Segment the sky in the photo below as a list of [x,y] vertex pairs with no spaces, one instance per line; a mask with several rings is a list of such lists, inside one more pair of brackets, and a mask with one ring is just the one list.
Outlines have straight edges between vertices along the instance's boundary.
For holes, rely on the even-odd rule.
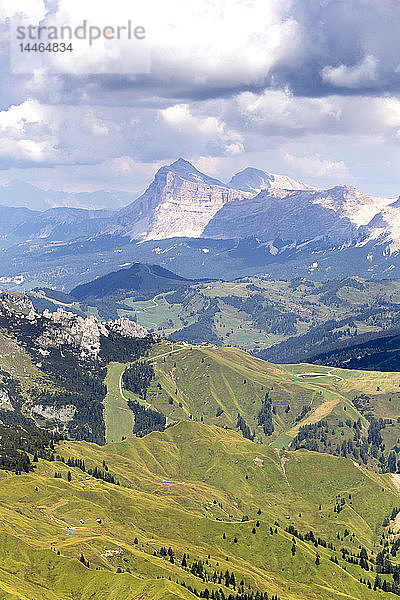
[[[288,175],[317,187],[350,184],[371,195],[393,197],[400,196],[400,4],[399,0],[161,0],[148,0],[144,3],[128,0],[1,0],[0,15],[0,184],[17,179],[48,189],[79,191],[119,189],[138,193],[146,187],[159,167],[183,157],[208,174],[226,181],[236,172],[248,166]],[[98,27],[125,25],[128,19],[145,30],[145,40],[94,40],[90,46],[87,40],[73,40],[74,52],[40,54],[19,52],[15,25],[77,26],[84,21]]]

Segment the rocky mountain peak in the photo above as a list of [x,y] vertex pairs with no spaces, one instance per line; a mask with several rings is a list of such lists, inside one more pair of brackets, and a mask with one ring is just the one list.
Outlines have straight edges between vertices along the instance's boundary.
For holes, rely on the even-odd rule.
[[316,189],[297,181],[287,176],[269,173],[252,167],[248,167],[233,176],[227,185],[234,188],[239,189],[245,192],[253,193],[254,196],[264,190],[274,189],[293,190],[311,190]]
[[153,181],[141,197],[120,211],[117,217],[117,226],[113,226],[112,232],[128,235],[133,239],[145,240],[152,239],[162,239],[176,237],[200,237],[206,226],[215,214],[227,203],[253,196],[254,194],[231,188],[219,181],[202,173],[187,161],[181,158],[169,165],[163,167],[157,172]]
[[226,186],[222,182],[203,173],[188,161],[182,158],[180,158],[170,165],[161,168],[157,174],[171,173],[178,176],[187,181],[195,183],[210,185],[215,185]]
[[272,177],[271,175],[253,167],[248,167],[232,176],[227,185],[232,188],[239,189],[248,192],[258,193],[264,189],[269,189],[271,186]]

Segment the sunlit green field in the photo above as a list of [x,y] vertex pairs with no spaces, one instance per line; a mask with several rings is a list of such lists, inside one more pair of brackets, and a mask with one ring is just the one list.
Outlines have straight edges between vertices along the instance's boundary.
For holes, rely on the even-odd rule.
[[[196,598],[176,581],[190,585],[200,591],[205,587],[216,590],[222,585],[203,581],[181,566],[183,554],[190,554],[189,561],[204,560],[209,574],[219,569],[233,571],[237,580],[252,588],[279,594],[282,600],[337,600],[347,598],[367,600],[381,597],[359,582],[360,575],[372,581],[375,575],[343,561],[339,549],[344,546],[358,553],[360,543],[371,553],[377,551],[383,520],[399,502],[399,497],[388,476],[378,476],[356,466],[349,460],[302,451],[281,453],[265,445],[257,445],[228,430],[192,422],[185,422],[159,433],[102,447],[83,442],[63,442],[57,450],[62,456],[84,458],[87,468],[106,463],[122,484],[117,486],[93,479],[78,469],[40,460],[35,474],[16,475],[0,472],[0,516],[3,525],[0,537],[0,588],[3,598],[104,600],[108,598],[188,599]],[[315,564],[317,548],[310,542],[297,540],[295,556],[291,552],[293,537],[284,530],[290,523],[304,533],[311,528],[335,548],[329,549],[319,545],[320,565]],[[157,554],[161,546],[172,547],[175,557],[174,564]],[[333,509],[338,497],[346,499],[345,507],[338,515]],[[90,564],[89,569],[77,561],[82,552]],[[64,479],[53,479],[55,469],[62,472]],[[67,469],[72,472],[72,482],[66,482]],[[338,566],[329,560],[332,555],[339,558]],[[343,538],[346,528],[352,536]]]

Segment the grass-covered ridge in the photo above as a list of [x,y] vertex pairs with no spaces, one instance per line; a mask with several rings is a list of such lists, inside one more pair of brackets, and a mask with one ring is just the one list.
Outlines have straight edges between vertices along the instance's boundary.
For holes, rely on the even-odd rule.
[[[382,434],[387,437],[387,449],[394,446],[400,434],[397,418],[400,414],[400,374],[352,370],[304,364],[294,365],[275,365],[256,358],[241,350],[234,348],[199,347],[164,341],[154,345],[147,360],[153,365],[155,373],[144,399],[126,390],[121,393],[128,399],[134,399],[164,414],[170,423],[193,419],[238,430],[238,414],[242,417],[250,431],[250,437],[257,441],[269,443],[281,448],[288,447],[302,426],[317,423],[331,415],[342,423],[360,421],[363,434],[367,431],[371,417],[378,419],[392,419],[392,425],[388,424]],[[108,375],[116,380],[124,365],[113,365]],[[266,411],[270,413],[273,431],[264,426],[265,420],[262,416]],[[114,440],[122,439],[123,431],[121,427],[119,438],[116,431]],[[115,413],[121,418],[123,411],[118,408]],[[362,402],[368,402],[368,410],[363,409]],[[115,390],[119,395],[119,402],[124,401],[119,390]],[[337,429],[337,436],[342,433]]]
[[[49,462],[40,459],[35,472],[18,476],[0,471],[0,517],[2,521],[0,587],[5,597],[76,599],[141,598],[174,600],[195,598],[187,589],[216,591],[222,589],[226,597],[243,589],[278,594],[282,600],[311,600],[395,598],[391,593],[383,596],[359,582],[360,577],[373,583],[375,574],[343,559],[341,547],[357,556],[365,546],[370,568],[379,549],[384,520],[399,503],[399,496],[388,475],[378,476],[356,466],[349,460],[304,451],[284,452],[246,440],[237,433],[218,427],[187,421],[140,439],[134,438],[100,447],[87,442],[62,442],[55,450],[66,461],[70,458],[84,460],[86,473],[61,461]],[[88,477],[87,470],[105,466],[119,479],[119,486]],[[320,544],[292,535],[290,526],[300,534],[313,531]],[[225,586],[226,570],[235,578],[235,588]],[[173,561],[159,551],[171,547]],[[345,504],[339,513],[334,508],[342,498]],[[203,577],[192,565],[203,564]],[[89,568],[78,561],[82,553]],[[54,471],[61,471],[62,478],[54,478]]]

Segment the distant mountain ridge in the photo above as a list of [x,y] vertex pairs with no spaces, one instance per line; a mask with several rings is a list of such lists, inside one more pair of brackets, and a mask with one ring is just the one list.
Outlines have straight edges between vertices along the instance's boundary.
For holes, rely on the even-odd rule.
[[0,206],[15,207],[24,207],[32,210],[43,211],[53,208],[61,207],[78,208],[91,210],[102,209],[117,209],[131,202],[134,198],[134,194],[125,191],[111,190],[108,191],[102,190],[90,192],[65,192],[51,189],[46,190],[25,182],[17,180],[13,180],[7,184],[0,186]]
[[[37,213],[19,213],[18,219],[11,219],[9,233],[22,240],[32,239],[64,240],[97,235],[117,235],[140,241],[157,240],[181,237],[225,239],[255,237],[264,241],[272,241],[277,238],[296,242],[314,239],[319,236],[326,236],[340,243],[388,234],[400,239],[400,230],[397,226],[400,209],[398,201],[368,196],[349,186],[337,186],[328,190],[318,190],[285,176],[271,174],[249,167],[234,175],[227,184],[202,173],[186,160],[181,158],[173,163],[158,170],[153,181],[143,194],[119,210],[91,210],[79,208],[59,207]],[[58,191],[52,202],[61,200]],[[2,199],[2,187],[0,191],[0,206]],[[33,188],[36,196],[39,188]]]
[[157,265],[151,265],[136,263],[128,268],[124,268],[110,273],[93,281],[78,286],[70,292],[70,296],[75,299],[80,301],[92,298],[100,299],[109,296],[115,296],[122,293],[135,295],[142,294],[151,296],[156,293],[174,290],[178,287],[183,286],[188,286],[196,281],[187,279]]
[[[368,196],[349,186],[339,186],[326,190],[316,189],[285,176],[271,174],[249,167],[234,175],[227,184],[202,173],[186,160],[181,158],[173,163],[158,170],[153,181],[143,194],[118,210],[92,210],[67,207],[59,207],[32,214],[20,214],[17,225],[11,218],[9,232],[21,240],[30,239],[62,240],[95,235],[119,235],[135,240],[158,240],[181,237],[225,239],[254,237],[266,241],[272,241],[277,237],[291,241],[303,241],[326,235],[340,243],[362,238],[391,234],[395,245],[400,237],[400,230],[397,226],[400,209],[398,201]],[[58,192],[52,203],[61,200]],[[4,187],[0,191],[0,204]],[[113,207],[119,204],[113,199]]]
[[[143,194],[121,208],[114,202],[115,210],[93,210],[65,207],[51,208],[42,212],[0,207],[0,213],[5,215],[0,231],[0,238],[4,254],[0,258],[4,278],[34,279],[34,284],[70,288],[132,262],[158,263],[189,278],[232,277],[268,272],[275,277],[309,276],[317,270],[321,279],[355,274],[367,277],[385,275],[400,277],[400,200],[368,196],[352,186],[339,185],[329,189],[316,189],[282,175],[275,175],[249,167],[236,174],[226,183],[202,173],[188,161],[181,158],[171,164],[161,167]],[[283,265],[289,269],[282,274]]]

